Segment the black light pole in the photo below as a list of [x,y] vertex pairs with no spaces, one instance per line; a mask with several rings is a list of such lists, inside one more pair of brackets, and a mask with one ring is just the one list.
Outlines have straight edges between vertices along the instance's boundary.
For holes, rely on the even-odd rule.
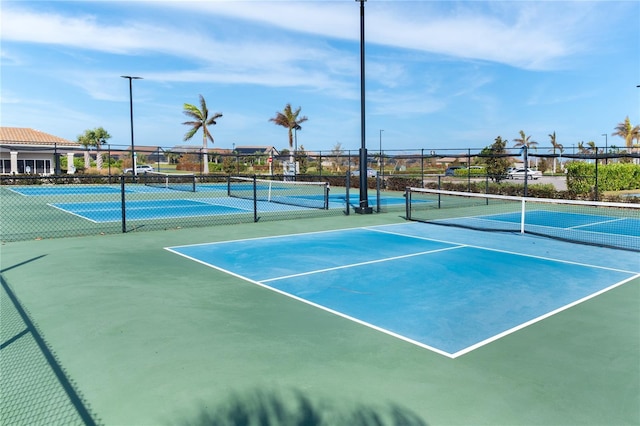
[[138,175],[137,174],[136,169],[136,165],[134,159],[135,154],[134,141],[133,113],[132,82],[133,79],[142,79],[142,77],[130,76],[121,76],[121,77],[129,80],[130,104],[130,118],[131,140],[131,151],[132,171],[134,176]]
[[608,162],[607,160],[608,143],[608,136],[605,132],[605,134],[602,134],[602,136],[605,136],[605,152],[604,150],[605,158],[605,164],[609,163]]
[[364,3],[367,0],[354,0],[360,2],[360,48],[361,82],[361,147],[359,153],[360,163],[359,167],[360,171],[360,193],[359,206],[356,210],[356,213],[369,214],[373,212],[372,208],[368,206],[367,170],[367,159],[365,121],[365,35],[365,26]]

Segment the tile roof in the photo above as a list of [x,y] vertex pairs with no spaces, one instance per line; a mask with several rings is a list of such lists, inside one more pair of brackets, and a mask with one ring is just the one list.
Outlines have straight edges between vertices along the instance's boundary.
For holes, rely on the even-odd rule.
[[76,142],[64,139],[53,135],[29,128],[5,127],[0,127],[0,144],[15,145],[44,145],[53,146],[54,144],[60,146],[71,146],[76,147],[81,146]]

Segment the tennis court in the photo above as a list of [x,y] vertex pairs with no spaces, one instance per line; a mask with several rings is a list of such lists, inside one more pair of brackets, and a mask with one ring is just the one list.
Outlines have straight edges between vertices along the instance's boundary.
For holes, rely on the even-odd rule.
[[463,193],[419,188],[408,188],[405,195],[408,200],[407,217],[420,221],[473,229],[527,233],[576,242],[607,246],[640,252],[640,204],[610,203],[518,197],[484,194]]
[[231,418],[267,419],[266,424],[300,424],[300,418],[324,419],[326,424],[398,424],[421,425],[504,424],[598,424],[635,425],[640,423],[640,338],[640,262],[637,252],[577,244],[518,232],[490,232],[407,221],[396,212],[379,214],[322,217],[162,231],[11,242],[2,245],[0,357],[3,424],[209,424]]
[[[640,276],[640,270],[621,270],[597,264],[587,264],[522,254],[515,252],[425,238],[420,235],[420,226],[399,225],[376,228],[344,230],[309,234],[167,248],[172,252],[368,326],[444,355],[455,358],[502,336]],[[267,257],[259,257],[264,252],[274,253]],[[376,250],[362,250],[362,247],[376,247]]]
[[[349,197],[349,205],[354,206],[359,204],[359,194],[347,194],[344,188],[334,188],[333,193],[326,194],[298,190],[300,185],[288,185],[283,188],[273,188],[269,184],[262,182],[255,185],[248,185],[235,188],[233,197],[228,197],[229,185],[225,183],[203,183],[196,186],[191,183],[195,189],[193,198],[189,198],[188,193],[174,188],[141,184],[128,184],[124,190],[118,185],[46,186],[18,186],[7,188],[12,192],[27,197],[50,199],[63,196],[66,201],[71,197],[76,197],[80,200],[90,197],[92,201],[56,202],[46,202],[47,205],[67,214],[95,223],[106,223],[121,222],[123,215],[123,201],[119,195],[123,192],[134,198],[138,194],[148,194],[153,199],[125,199],[126,220],[139,221],[245,214],[252,212],[254,208],[262,212],[302,211],[309,208],[345,209]],[[386,206],[403,206],[405,202],[404,197],[392,196],[382,196],[380,202]],[[268,196],[259,197],[255,206],[252,201],[254,191],[258,194],[268,193]],[[377,202],[377,195],[371,195],[368,202],[374,206]],[[104,200],[97,199],[104,195]],[[181,195],[186,198],[177,198]]]

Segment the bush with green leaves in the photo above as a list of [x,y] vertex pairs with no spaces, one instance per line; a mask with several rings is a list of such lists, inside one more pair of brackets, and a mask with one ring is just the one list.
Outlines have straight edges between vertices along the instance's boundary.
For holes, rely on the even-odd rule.
[[595,163],[575,162],[567,164],[567,189],[577,194],[584,194],[594,192],[597,178],[597,192],[629,190],[640,189],[640,165],[628,163],[613,163],[605,165],[598,164],[597,175]]

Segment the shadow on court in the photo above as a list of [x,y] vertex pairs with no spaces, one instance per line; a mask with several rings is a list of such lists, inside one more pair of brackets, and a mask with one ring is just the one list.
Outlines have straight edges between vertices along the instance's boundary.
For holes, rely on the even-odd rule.
[[241,394],[237,393],[232,395],[224,401],[212,407],[203,405],[192,418],[184,418],[172,424],[195,426],[215,425],[224,426],[249,425],[276,426],[286,425],[293,426],[347,425],[356,426],[427,426],[426,422],[413,412],[396,404],[375,407],[358,404],[349,408],[327,400],[313,400],[298,389],[286,392],[259,390],[253,390]]
[[[0,392],[2,399],[0,406],[0,418],[3,425],[52,424],[72,425],[76,424],[95,425],[96,422],[69,378],[4,277],[0,275],[1,288],[0,293],[0,369],[2,376],[0,383]],[[28,263],[36,261],[45,256],[39,256],[19,264],[3,269],[0,274]]]

